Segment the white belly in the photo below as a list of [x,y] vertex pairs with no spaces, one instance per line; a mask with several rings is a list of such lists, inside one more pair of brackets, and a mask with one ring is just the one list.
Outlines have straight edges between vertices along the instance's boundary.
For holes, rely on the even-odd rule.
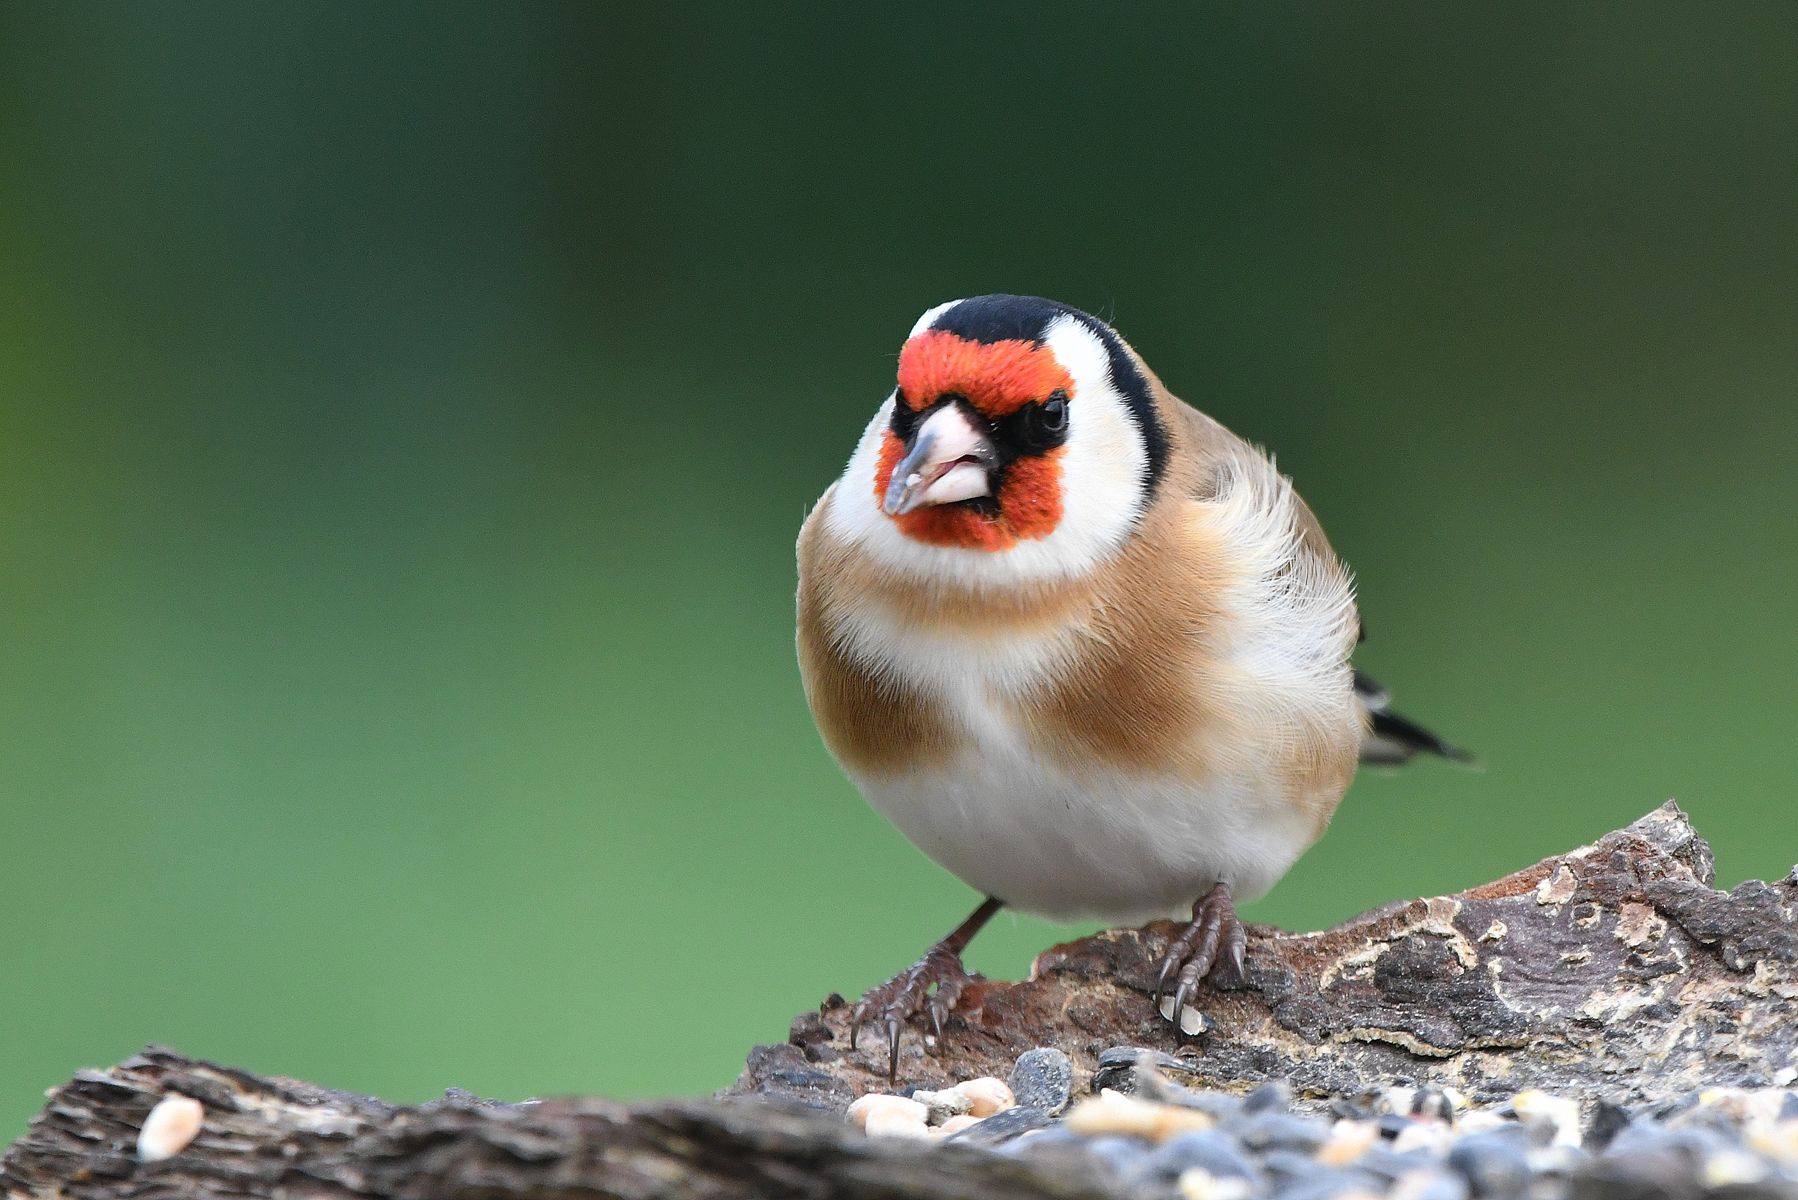
[[[1099,761],[1084,765],[1057,752],[1065,747],[1038,745],[1015,714],[1017,703],[1058,677],[1086,635],[1077,625],[1012,637],[986,631],[977,636],[894,622],[872,606],[843,615],[836,630],[846,650],[925,697],[960,735],[960,748],[947,763],[896,775],[872,776],[850,772],[868,801],[926,854],[971,886],[1021,910],[1059,919],[1093,918],[1121,924],[1188,914],[1194,901],[1222,881],[1241,901],[1265,895],[1321,832],[1318,812],[1328,813],[1338,796],[1317,797],[1321,804],[1297,803],[1289,793],[1290,749],[1279,712],[1246,721],[1214,772],[1202,778],[1149,772],[1130,774]],[[1360,728],[1344,666],[1331,686],[1312,685],[1307,654],[1273,654],[1285,644],[1271,636],[1246,642],[1243,697],[1214,697],[1251,714],[1270,693],[1279,701],[1302,695],[1338,718],[1345,744],[1352,746]],[[1296,683],[1280,674],[1288,658],[1296,665]]]
[[993,721],[980,730],[976,746],[949,767],[896,778],[856,780],[868,801],[924,852],[969,885],[1023,911],[1063,920],[1088,918],[1132,924],[1159,917],[1189,915],[1192,903],[1219,881],[1229,884],[1238,900],[1254,900],[1270,889],[1315,837],[1314,825],[1274,788],[1221,777],[1203,786],[1175,779],[1132,778],[1102,767],[1081,773],[1032,750],[1022,732]]

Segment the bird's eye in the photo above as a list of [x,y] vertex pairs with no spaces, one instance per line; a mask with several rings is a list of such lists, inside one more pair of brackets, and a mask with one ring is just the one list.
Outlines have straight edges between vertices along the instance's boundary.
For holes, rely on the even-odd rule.
[[1029,406],[1024,411],[1026,416],[1025,427],[1026,440],[1036,449],[1048,449],[1060,444],[1065,438],[1068,426],[1068,399],[1065,393],[1058,389],[1043,402]]

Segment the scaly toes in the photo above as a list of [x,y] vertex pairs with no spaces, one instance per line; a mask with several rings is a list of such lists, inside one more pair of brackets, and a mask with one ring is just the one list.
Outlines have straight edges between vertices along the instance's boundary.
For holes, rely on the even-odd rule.
[[902,1034],[905,1022],[915,1015],[927,1015],[936,1036],[940,1039],[945,1021],[956,1006],[966,986],[974,977],[967,972],[956,954],[937,948],[898,976],[872,989],[858,1002],[850,1017],[850,1048],[855,1050],[862,1025],[877,1021],[884,1032],[889,1063],[889,1081],[896,1081]]
[[1153,997],[1156,1012],[1162,1013],[1162,1000],[1171,981],[1175,990],[1171,1013],[1163,1013],[1177,1030],[1182,1028],[1181,1018],[1201,979],[1242,981],[1245,977],[1246,931],[1238,919],[1227,888],[1220,884],[1194,905],[1192,922],[1172,940],[1159,964]]
[[862,997],[849,1016],[849,1049],[855,1049],[862,1026],[877,1021],[886,1037],[886,1080],[899,1080],[899,1041],[911,1016],[928,1016],[933,1033],[942,1039],[942,1027],[972,979],[959,956],[939,947]]
[[1159,963],[1153,995],[1154,1006],[1158,1012],[1170,982],[1176,978],[1182,964],[1190,954],[1192,947],[1186,934],[1193,931],[1190,927],[1170,941]]
[[1232,911],[1226,932],[1226,942],[1223,959],[1214,971],[1219,980],[1234,986],[1241,986],[1247,983],[1246,956],[1247,933],[1246,928]]
[[927,1002],[925,1008],[931,1023],[934,1036],[941,1042],[945,1022],[959,1002],[963,992],[972,977],[963,970],[953,975],[939,980]]

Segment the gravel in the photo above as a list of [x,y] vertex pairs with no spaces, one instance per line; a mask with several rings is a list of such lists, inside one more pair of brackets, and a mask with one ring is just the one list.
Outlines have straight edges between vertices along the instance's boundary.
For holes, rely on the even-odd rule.
[[1073,1074],[1072,1064],[1067,1055],[1058,1049],[1045,1048],[1028,1051],[1018,1058],[1008,1082],[1018,1104],[1057,1113],[1066,1107],[1071,1097]]
[[1016,1105],[986,1118],[951,1136],[948,1140],[976,1144],[997,1144],[1049,1126],[1053,1119],[1051,1114],[1042,1109],[1026,1105]]
[[1203,1088],[1199,1062],[1122,1045],[1103,1051],[1075,1097],[1075,1071],[1067,1056],[1054,1049],[1032,1050],[1019,1057],[1008,1081],[1017,1103],[947,1136],[941,1125],[953,1104],[931,1105],[930,1135],[1003,1155],[1084,1153],[1122,1193],[1157,1200],[1362,1200],[1370,1197],[1422,1200],[1798,1200],[1798,1087],[1711,1088],[1653,1106],[1633,1106],[1616,1098],[1559,1096],[1537,1091],[1480,1096],[1477,1104],[1453,1089],[1413,1086],[1376,1087],[1337,1096],[1298,1095],[1285,1083],[1264,1084],[1245,1096]]

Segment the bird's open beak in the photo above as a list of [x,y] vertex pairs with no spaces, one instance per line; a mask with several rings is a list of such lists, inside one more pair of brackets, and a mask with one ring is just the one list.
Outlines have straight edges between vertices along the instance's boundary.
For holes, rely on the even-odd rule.
[[940,405],[925,416],[914,432],[906,453],[895,469],[884,499],[884,510],[888,515],[899,516],[925,506],[945,504],[991,494],[991,471],[998,459],[991,441],[959,402]]

